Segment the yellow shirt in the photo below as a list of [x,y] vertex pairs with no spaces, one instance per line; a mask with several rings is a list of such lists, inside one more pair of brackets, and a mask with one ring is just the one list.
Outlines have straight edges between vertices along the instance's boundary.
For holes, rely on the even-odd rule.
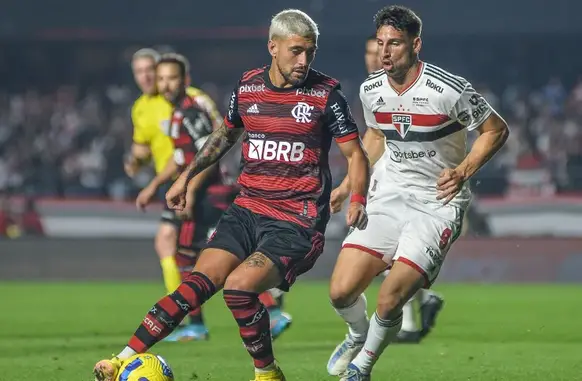
[[[149,146],[154,163],[156,173],[160,173],[166,166],[168,161],[173,155],[173,141],[168,135],[169,120],[172,114],[173,106],[161,95],[154,95],[152,96],[144,94],[137,99],[132,107],[131,116],[133,127],[133,143],[142,144]],[[197,102],[209,115],[212,118],[214,127],[218,127],[222,122],[222,118],[213,100],[205,93],[201,90],[193,87],[187,87],[187,95],[195,98]]]

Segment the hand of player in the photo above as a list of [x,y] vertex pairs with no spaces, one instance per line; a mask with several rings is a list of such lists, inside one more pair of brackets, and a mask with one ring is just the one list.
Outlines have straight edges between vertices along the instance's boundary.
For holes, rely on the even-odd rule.
[[146,206],[150,203],[151,200],[155,195],[157,191],[157,187],[156,187],[149,185],[143,189],[141,190],[136,199],[136,208],[140,211],[145,211]]
[[368,219],[367,213],[364,205],[358,202],[351,202],[348,208],[346,217],[346,221],[348,226],[357,228],[363,231],[367,227]]
[[348,198],[350,191],[344,189],[340,186],[335,189],[331,192],[330,202],[331,212],[334,214],[340,212],[346,199]]
[[131,156],[124,161],[124,170],[128,177],[133,178],[138,171],[140,167],[138,161],[135,157]]
[[441,173],[437,181],[437,192],[438,190],[437,200],[444,200],[444,204],[449,203],[461,190],[465,180],[461,174],[457,170],[449,168],[445,168]]
[[169,208],[175,210],[180,211],[184,210],[186,205],[186,201],[187,185],[185,179],[179,177],[172,185],[166,194],[166,201]]
[[184,220],[192,220],[194,217],[195,199],[196,191],[194,187],[188,186],[185,197],[185,206],[183,210],[177,210],[176,215],[179,219]]

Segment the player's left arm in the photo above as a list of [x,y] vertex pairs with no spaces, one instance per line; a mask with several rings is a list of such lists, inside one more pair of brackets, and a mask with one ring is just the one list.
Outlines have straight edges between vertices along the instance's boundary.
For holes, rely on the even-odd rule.
[[363,149],[359,135],[357,126],[351,113],[349,106],[345,97],[339,88],[335,88],[329,95],[325,113],[327,126],[332,135],[335,139],[340,150],[348,162],[348,173],[351,195],[350,205],[347,216],[347,221],[348,225],[360,228],[365,228],[367,221],[365,210],[367,192],[370,179],[370,167],[368,159]]
[[442,172],[437,182],[437,189],[439,193],[437,199],[444,199],[446,204],[452,200],[461,189],[464,182],[468,181],[477,172],[498,152],[505,143],[509,135],[509,128],[504,119],[490,106],[488,102],[467,83],[463,92],[451,112],[452,116],[470,131],[476,130],[479,134],[470,151],[465,158],[456,168],[446,169]]

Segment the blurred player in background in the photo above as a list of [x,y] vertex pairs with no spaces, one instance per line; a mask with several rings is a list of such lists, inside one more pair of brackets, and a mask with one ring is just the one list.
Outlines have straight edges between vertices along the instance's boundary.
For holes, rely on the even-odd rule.
[[[132,57],[132,69],[135,81],[142,94],[134,103],[131,114],[133,127],[133,141],[130,154],[127,158],[124,166],[127,175],[132,178],[141,168],[153,160],[157,175],[163,171],[168,161],[173,155],[173,146],[171,138],[165,133],[172,110],[172,105],[162,96],[158,94],[156,84],[156,64],[161,55],[154,49],[145,48],[137,51]],[[167,293],[173,292],[181,282],[181,274],[178,262],[187,258],[176,256],[177,248],[179,221],[174,212],[166,207],[164,202],[165,209],[162,215],[158,231],[155,240],[155,249],[160,260],[164,282]],[[213,101],[199,89],[189,88],[187,93],[197,97],[199,104],[204,106],[214,123],[220,123],[221,117]],[[146,187],[141,191],[136,200],[137,208],[143,208],[142,200],[151,198],[156,194],[152,187]],[[193,323],[198,323],[199,318],[194,310],[191,318]],[[179,264],[186,269],[189,265],[188,261]],[[194,336],[190,339],[200,338],[204,340],[205,336]]]
[[259,299],[259,294],[276,286],[288,291],[299,275],[310,270],[323,251],[325,230],[330,217],[331,176],[328,161],[329,149],[334,139],[347,160],[353,193],[346,220],[348,225],[365,228],[367,221],[364,203],[369,181],[369,164],[360,142],[358,131],[338,81],[310,68],[317,48],[318,27],[309,16],[298,10],[286,10],[276,15],[271,22],[268,45],[272,65],[245,72],[233,90],[227,115],[222,126],[209,137],[188,168],[174,183],[166,196],[169,204],[176,208],[189,210],[192,198],[186,197],[196,183],[196,176],[218,162],[243,134],[243,170],[239,179],[240,193],[221,219],[214,234],[201,254],[193,272],[174,292],[158,301],[145,317],[126,347],[114,359],[99,361],[93,371],[98,381],[112,381],[123,362],[136,353],[144,353],[171,332],[188,311],[201,305],[222,288],[224,300],[235,318],[242,339],[255,367],[255,381],[285,381],[285,377],[275,361],[269,326],[269,313]]
[[[171,138],[174,147],[173,156],[169,158],[164,169],[159,172],[139,195],[136,202],[140,208],[145,208],[157,194],[158,189],[176,177],[183,168],[188,165],[198,150],[204,143],[213,130],[213,125],[211,115],[199,105],[195,96],[187,95],[187,81],[189,65],[186,59],[180,55],[170,53],[160,56],[156,66],[157,92],[173,106],[168,123],[163,126],[165,134]],[[192,197],[192,210],[188,210],[185,214],[176,216],[175,223],[178,228],[176,254],[177,261],[182,277],[190,273],[198,255],[222,214],[234,198],[234,187],[223,184],[218,163],[199,175],[188,197]],[[184,341],[192,338],[200,340],[208,338],[208,331],[204,323],[201,309],[197,308],[189,314],[189,324],[182,326],[165,339],[169,341]]]
[[[449,249],[461,232],[464,213],[472,198],[467,182],[505,143],[509,131],[506,123],[465,79],[420,60],[422,21],[412,10],[401,6],[387,6],[375,15],[376,35],[381,55],[382,69],[372,73],[361,86],[360,93],[367,129],[364,144],[371,163],[375,165],[368,197],[369,226],[365,230],[353,229],[346,238],[331,279],[330,296],[335,309],[348,325],[349,331],[345,340],[336,347],[328,363],[328,373],[341,376],[341,381],[366,381],[371,379],[372,368],[388,344],[395,339],[403,323],[402,310],[408,300],[422,288],[429,288],[436,279]],[[392,265],[380,288],[376,310],[372,318],[368,320],[363,292],[371,282],[388,265]],[[349,193],[351,179],[347,178],[331,195],[332,210],[338,211]],[[467,131],[476,131],[479,135],[467,154]]]
[[[419,343],[430,331],[434,326],[438,315],[444,303],[442,297],[432,290],[428,289],[419,289],[415,295],[403,306],[403,310],[402,327],[395,340],[396,342],[409,343]],[[376,35],[375,34],[368,37],[366,41],[365,64],[369,75],[382,69],[382,62]],[[374,135],[370,134],[364,136],[364,143]],[[417,322],[417,315],[420,319],[420,328]],[[388,275],[389,270],[386,270],[383,275]]]
[[[171,177],[164,173],[168,164],[173,162],[174,154],[174,145],[171,135],[173,105],[166,98],[163,93],[158,92],[156,84],[156,64],[161,57],[155,50],[146,48],[138,51],[133,55],[132,66],[135,79],[143,94],[135,103],[131,113],[134,129],[131,154],[125,165],[126,172],[131,177],[152,157],[157,175],[139,194],[136,200],[137,207],[142,210],[156,195],[159,188],[164,186]],[[167,292],[172,293],[193,268],[197,253],[189,248],[190,242],[193,238],[198,246],[206,238],[206,234],[212,225],[212,220],[195,229],[191,222],[184,225],[178,216],[164,204],[164,210],[155,243],[155,247],[160,260]],[[291,325],[291,316],[282,311],[283,297],[278,289],[261,295],[261,299],[270,310],[272,319],[271,323],[273,337],[277,337]],[[189,322],[166,338],[166,341],[206,340],[209,332],[205,326],[201,309],[194,309],[188,315]],[[188,86],[185,93],[207,114],[214,129],[221,124],[223,120],[213,100],[200,89]],[[232,192],[231,187],[211,187],[208,191],[215,199],[225,196]],[[189,68],[186,72],[185,83],[190,84]],[[197,237],[191,238],[192,233]]]

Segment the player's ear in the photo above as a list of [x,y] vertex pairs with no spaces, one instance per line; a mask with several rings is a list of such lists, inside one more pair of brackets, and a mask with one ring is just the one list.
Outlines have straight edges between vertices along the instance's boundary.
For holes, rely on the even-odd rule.
[[277,43],[273,40],[269,40],[268,43],[268,48],[270,55],[274,58],[275,58],[278,52],[278,47]]
[[420,37],[416,37],[413,42],[413,49],[416,54],[419,54],[422,45],[422,41]]

